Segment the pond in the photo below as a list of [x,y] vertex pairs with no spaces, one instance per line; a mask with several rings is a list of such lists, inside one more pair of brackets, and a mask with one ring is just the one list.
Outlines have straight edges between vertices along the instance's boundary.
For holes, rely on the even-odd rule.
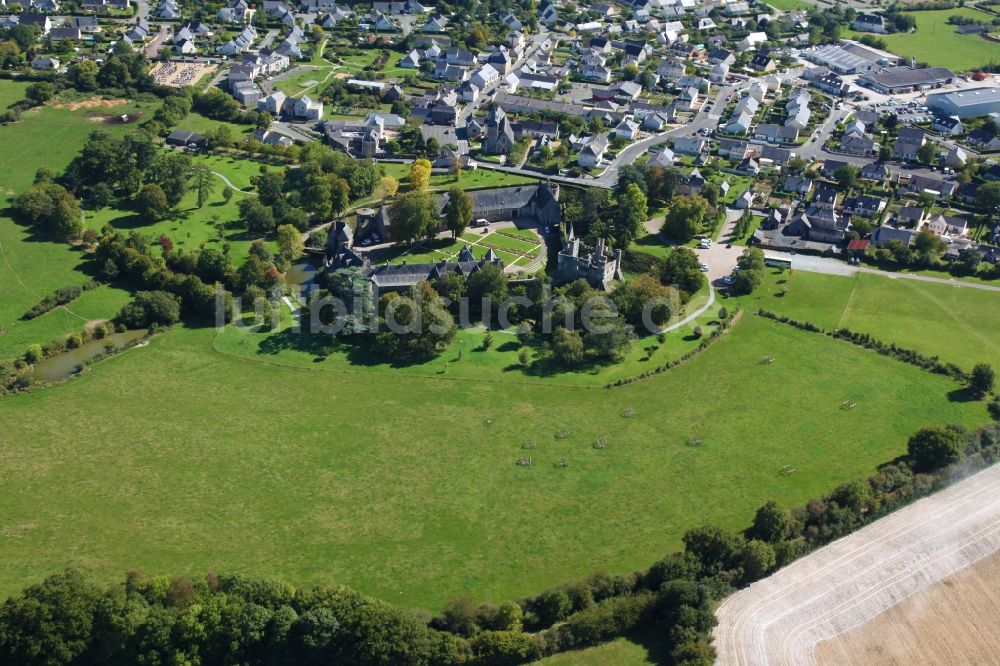
[[284,280],[287,285],[292,286],[302,286],[307,288],[314,280],[317,273],[317,269],[310,259],[304,257],[292,265],[286,273]]
[[53,382],[68,378],[80,372],[87,362],[107,352],[107,344],[113,344],[115,349],[119,350],[125,347],[130,343],[146,335],[147,330],[141,329],[115,333],[102,339],[94,340],[57,356],[44,359],[35,365],[33,375],[34,381],[45,382]]

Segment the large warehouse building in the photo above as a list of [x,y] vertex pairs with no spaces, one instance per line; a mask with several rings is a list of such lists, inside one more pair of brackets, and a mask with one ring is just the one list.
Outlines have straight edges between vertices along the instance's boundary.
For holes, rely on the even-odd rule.
[[927,106],[932,109],[946,116],[956,116],[960,118],[966,118],[986,116],[992,113],[1000,113],[1000,87],[983,87],[949,92],[931,94],[927,96]]
[[893,54],[861,44],[855,41],[844,39],[839,44],[821,46],[802,52],[803,57],[813,63],[824,66],[836,73],[842,75],[851,75],[897,65],[901,59]]
[[954,73],[947,69],[938,67],[918,68],[903,66],[895,66],[862,73],[858,80],[858,85],[868,87],[883,94],[902,93],[917,90],[924,90],[952,83],[955,77]]

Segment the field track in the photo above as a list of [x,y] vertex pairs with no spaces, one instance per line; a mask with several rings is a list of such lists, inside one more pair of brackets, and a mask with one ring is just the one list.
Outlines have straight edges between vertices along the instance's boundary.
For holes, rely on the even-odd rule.
[[816,644],[860,626],[926,588],[1000,549],[1000,465],[996,465],[872,524],[804,558],[727,599],[717,610],[719,624],[714,633],[719,663],[728,666],[799,666],[816,663]]

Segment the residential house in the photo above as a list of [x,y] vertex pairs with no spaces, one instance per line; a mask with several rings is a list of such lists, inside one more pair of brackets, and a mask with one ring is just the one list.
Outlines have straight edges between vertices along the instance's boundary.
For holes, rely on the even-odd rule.
[[860,13],[856,15],[851,27],[855,30],[861,32],[866,32],[880,34],[884,34],[887,32],[884,20],[882,16],[877,14],[864,13]]
[[675,153],[687,155],[698,156],[702,155],[705,151],[708,142],[705,138],[698,136],[693,136],[689,137],[679,137],[674,140],[673,149]]
[[606,135],[596,135],[589,140],[579,153],[578,158],[578,165],[584,168],[594,168],[600,165],[608,148],[608,140]]
[[674,152],[669,148],[665,146],[654,152],[652,156],[647,160],[646,165],[649,166],[658,166],[668,168],[674,164],[675,158]]
[[864,180],[884,182],[890,178],[891,174],[889,167],[885,164],[877,162],[873,162],[863,166],[860,171],[859,178]]
[[960,147],[956,146],[948,152],[945,158],[945,164],[950,167],[956,169],[963,167],[966,163],[968,159],[968,153]]
[[926,142],[926,134],[922,129],[911,127],[905,127],[900,129],[896,140],[892,150],[892,155],[893,159],[908,161],[916,161],[918,158],[918,153],[920,149]]
[[873,140],[866,136],[859,136],[851,135],[841,139],[840,151],[846,154],[857,156],[870,157],[876,155],[879,150],[879,145]]
[[869,218],[873,218],[883,212],[887,205],[885,199],[868,195],[850,197],[844,200],[843,208],[844,213],[851,215]]
[[956,182],[927,176],[917,175],[913,175],[905,185],[905,190],[916,194],[927,193],[937,198],[942,197],[948,197],[953,195],[957,188]]
[[791,193],[796,194],[804,198],[811,194],[813,189],[813,182],[810,178],[799,176],[790,175],[785,178],[782,190]]
[[58,70],[60,66],[60,61],[56,58],[41,56],[36,56],[31,62],[32,69],[39,70]]
[[871,238],[872,244],[876,247],[885,247],[894,242],[900,243],[908,247],[912,242],[916,234],[913,230],[900,229],[886,225],[883,225],[876,228],[873,232]]
[[1000,136],[986,128],[980,128],[970,132],[966,140],[969,145],[984,150],[1000,150]]
[[936,214],[929,217],[926,221],[926,228],[938,236],[950,236],[948,237],[965,236],[968,232],[968,219],[963,217],[949,216],[941,214]]
[[956,116],[935,116],[932,122],[931,128],[943,136],[950,137],[958,136],[964,133],[964,127],[960,119]]
[[910,228],[919,229],[925,218],[926,212],[924,208],[915,206],[903,206],[897,212],[895,218],[897,225],[909,227]]
[[745,112],[736,113],[732,116],[724,127],[724,132],[731,134],[745,135],[749,130],[752,124],[753,118],[752,114]]

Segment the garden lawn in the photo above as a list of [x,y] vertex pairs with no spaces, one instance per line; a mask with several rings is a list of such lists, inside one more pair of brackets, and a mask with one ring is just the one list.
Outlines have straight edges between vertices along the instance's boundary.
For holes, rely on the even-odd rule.
[[[762,307],[793,318],[812,322],[826,329],[843,327],[931,355],[969,370],[977,363],[986,362],[1000,369],[1000,293],[972,288],[886,277],[863,273],[854,278],[793,271],[782,275],[775,272],[767,276],[765,285],[746,307]],[[785,297],[777,294],[783,289],[788,289]]]
[[[457,186],[465,190],[481,188],[501,187],[537,183],[537,179],[531,177],[483,168],[474,171],[466,170],[462,171],[460,180],[456,182],[453,175],[444,173],[431,175],[430,190],[448,190]],[[408,187],[407,179],[410,168],[410,164],[392,163],[384,163],[379,165],[384,169],[385,174],[395,177],[400,181],[401,189],[405,191]]]
[[[886,42],[889,51],[905,58],[913,57],[932,66],[946,67],[958,71],[969,71],[1000,62],[1000,43],[989,41],[976,34],[961,35],[956,32],[958,26],[947,24],[947,18],[955,15],[989,22],[994,16],[968,7],[940,10],[911,12],[917,23],[917,28],[914,32],[875,36]],[[859,40],[864,34],[852,31],[847,31],[846,37]]]
[[[175,330],[102,363],[62,387],[0,399],[4,438],[0,485],[5,507],[0,516],[0,593],[7,594],[71,565],[110,579],[133,567],[154,574],[200,574],[210,571],[272,576],[298,584],[343,583],[397,604],[435,609],[460,594],[495,601],[531,593],[601,570],[631,572],[680,547],[684,530],[708,522],[733,531],[748,524],[756,507],[769,498],[794,506],[903,453],[907,436],[919,427],[952,422],[975,426],[988,418],[983,403],[949,402],[954,383],[906,364],[747,314],[731,333],[695,360],[661,376],[612,391],[509,380],[492,372],[476,380],[413,376],[380,367],[329,373],[310,363],[284,368],[267,356],[256,361],[213,351],[213,330]],[[850,413],[838,408],[848,398],[858,404]],[[528,468],[514,463],[527,454],[534,460]],[[769,353],[778,358],[770,367],[759,363]],[[789,477],[778,473],[788,464],[798,471]],[[608,439],[607,449],[592,448],[598,438]]]
[[297,97],[304,93],[308,93],[315,96],[323,89],[323,83],[332,78],[335,70],[330,64],[325,66],[319,66],[299,72],[289,77],[274,81],[275,87],[288,96]]
[[86,320],[110,318],[116,314],[124,299],[124,292],[106,287],[84,295],[77,304],[68,306],[78,317],[64,310],[53,312],[29,322],[22,322],[18,319],[47,294],[61,287],[83,284],[97,272],[79,251],[64,243],[51,241],[16,223],[9,215],[9,197],[30,188],[37,169],[45,165],[60,173],[79,152],[91,131],[99,130],[120,135],[135,129],[137,125],[107,125],[86,121],[96,112],[100,114],[141,112],[151,116],[155,105],[151,103],[130,104],[110,109],[69,111],[48,106],[24,112],[20,122],[0,127],[0,224],[0,324],[5,330],[0,336],[0,358],[19,357],[29,343],[43,343],[82,327]]

